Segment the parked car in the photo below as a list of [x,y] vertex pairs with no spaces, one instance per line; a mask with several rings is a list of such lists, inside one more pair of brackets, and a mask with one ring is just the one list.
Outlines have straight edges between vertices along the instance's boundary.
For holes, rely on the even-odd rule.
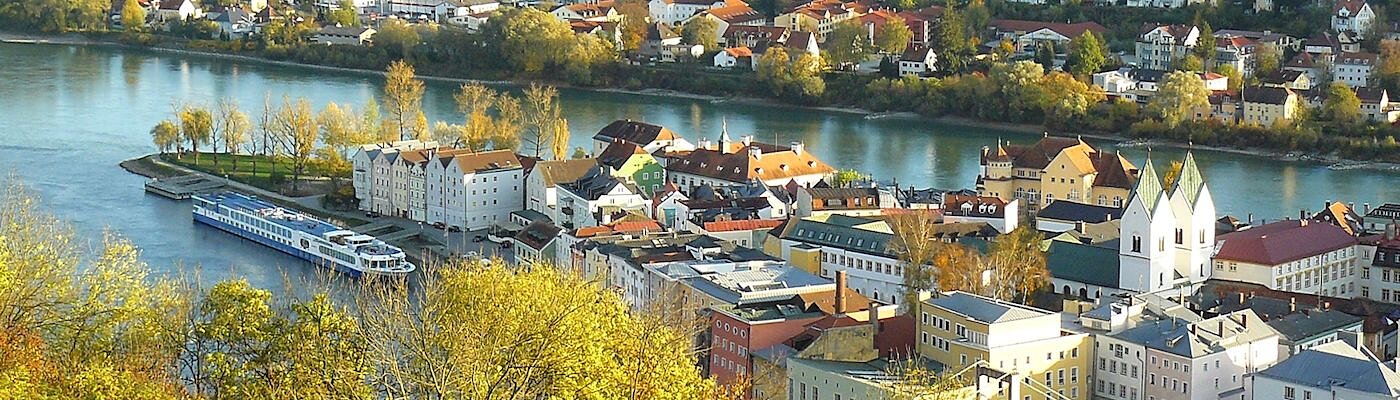
[[383,216],[379,213],[374,211],[366,211],[365,214],[368,217],[373,218],[377,218]]
[[481,235],[477,235],[473,237],[471,241],[474,243],[478,243],[484,241],[485,237]]
[[445,229],[447,225],[443,222],[436,222],[432,224],[432,226],[438,229]]
[[504,249],[508,249],[513,247],[513,242],[509,241],[507,241],[500,244],[500,247]]
[[447,230],[450,232],[461,232],[461,228],[457,226],[453,225],[455,226],[448,226]]

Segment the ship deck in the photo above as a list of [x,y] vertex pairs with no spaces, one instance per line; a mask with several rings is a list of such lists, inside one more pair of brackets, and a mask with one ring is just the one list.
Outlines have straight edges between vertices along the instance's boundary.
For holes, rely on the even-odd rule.
[[268,221],[289,229],[307,233],[321,238],[327,233],[344,229],[306,214],[275,205],[275,204],[240,193],[234,192],[219,192],[200,195],[200,197],[214,203],[260,216]]

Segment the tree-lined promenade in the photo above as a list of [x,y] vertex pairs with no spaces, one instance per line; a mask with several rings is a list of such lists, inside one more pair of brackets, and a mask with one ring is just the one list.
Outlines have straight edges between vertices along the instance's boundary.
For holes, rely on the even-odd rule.
[[562,117],[556,88],[531,84],[519,98],[475,83],[462,85],[454,95],[462,123],[439,121],[430,124],[421,106],[426,87],[408,63],[398,62],[388,67],[382,101],[370,98],[359,112],[349,105],[330,103],[317,112],[304,98],[265,99],[261,112],[255,119],[233,100],[218,100],[213,107],[193,104],[173,105],[172,118],[157,123],[149,133],[164,160],[218,176],[225,176],[269,190],[300,194],[307,177],[330,180],[335,191],[350,174],[350,158],[360,145],[415,139],[475,150],[508,149],[535,157],[562,159],[578,153],[569,147],[568,121]]

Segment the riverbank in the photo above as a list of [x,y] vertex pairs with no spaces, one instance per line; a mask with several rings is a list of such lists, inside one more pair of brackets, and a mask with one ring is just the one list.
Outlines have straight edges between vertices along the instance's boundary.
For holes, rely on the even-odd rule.
[[[1121,135],[1101,133],[1084,134],[1077,132],[1051,131],[1040,125],[996,122],[953,116],[930,117],[910,112],[879,112],[855,107],[839,106],[808,106],[781,102],[774,99],[748,96],[716,96],[665,89],[633,89],[586,87],[567,85],[558,86],[586,91],[644,96],[687,99],[715,104],[727,103],[803,110],[863,116],[868,120],[894,119],[931,121],[941,124],[973,128],[1002,130],[1030,135],[1046,133],[1058,136],[1080,136],[1114,142],[1124,142],[1132,139]],[[156,46],[143,46],[127,44],[111,38],[94,39],[74,34],[50,36],[0,32],[0,42],[27,44],[48,44],[82,46],[110,46],[134,50],[194,57],[204,57],[279,66],[375,76],[383,76],[383,71],[274,60],[260,56]],[[1400,171],[1400,164],[1371,162],[1366,160],[1350,160],[1328,154],[1298,154],[1260,148],[1244,148],[1220,146],[1206,146],[1155,140],[1152,146],[1199,149],[1290,161],[1330,164],[1338,168],[1391,172]],[[458,83],[472,82],[493,85],[518,87],[529,83],[527,81],[499,80],[484,80],[425,75],[419,75],[423,80]]]

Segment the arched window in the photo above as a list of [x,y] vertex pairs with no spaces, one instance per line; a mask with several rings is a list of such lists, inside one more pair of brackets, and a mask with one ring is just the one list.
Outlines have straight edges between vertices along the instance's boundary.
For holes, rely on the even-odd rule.
[[1087,288],[1080,288],[1078,292],[1080,298],[1088,299],[1088,295]]

